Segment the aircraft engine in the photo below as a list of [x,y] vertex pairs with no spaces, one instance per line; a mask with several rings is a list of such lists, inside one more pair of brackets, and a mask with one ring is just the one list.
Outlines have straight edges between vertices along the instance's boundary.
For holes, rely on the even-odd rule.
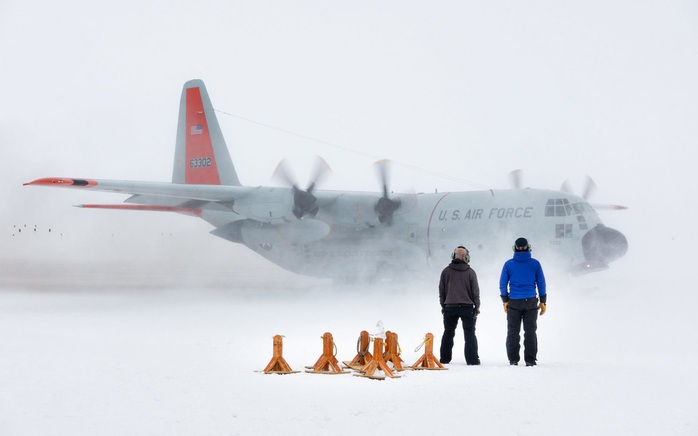
[[304,190],[299,187],[290,171],[286,160],[282,160],[278,165],[274,173],[274,177],[279,179],[292,188],[293,196],[293,202],[292,213],[297,219],[301,219],[306,216],[315,217],[320,207],[316,204],[317,198],[312,194],[317,185],[331,170],[329,166],[323,159],[318,156],[308,188]]

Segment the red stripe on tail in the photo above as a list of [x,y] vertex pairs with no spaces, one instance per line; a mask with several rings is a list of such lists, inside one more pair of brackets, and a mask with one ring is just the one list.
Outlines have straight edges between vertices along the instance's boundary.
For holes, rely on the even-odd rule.
[[207,121],[203,106],[200,89],[197,87],[186,89],[186,127],[185,138],[186,142],[185,183],[190,184],[202,184],[221,185]]

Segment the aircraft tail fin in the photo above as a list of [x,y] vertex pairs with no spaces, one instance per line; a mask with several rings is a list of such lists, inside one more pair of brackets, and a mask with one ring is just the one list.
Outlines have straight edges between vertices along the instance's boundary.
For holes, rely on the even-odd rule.
[[196,79],[185,82],[181,96],[177,132],[172,183],[191,184],[232,185],[237,186],[241,185],[224,139],[206,88],[202,80]]

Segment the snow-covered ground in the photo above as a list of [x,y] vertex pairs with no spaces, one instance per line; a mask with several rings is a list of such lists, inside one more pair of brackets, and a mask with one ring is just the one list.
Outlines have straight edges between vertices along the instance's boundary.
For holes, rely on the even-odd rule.
[[[539,320],[539,367],[508,367],[504,348],[505,320],[493,275],[480,276],[484,306],[477,325],[482,366],[468,367],[457,350],[447,371],[404,371],[400,378],[376,381],[349,375],[317,375],[313,374],[269,375],[260,372],[272,357],[273,335],[284,334],[284,357],[295,371],[314,364],[322,353],[322,333],[333,333],[339,361],[353,359],[360,330],[374,331],[377,320],[397,334],[405,365],[413,364],[425,349],[416,350],[429,331],[439,339],[442,330],[434,280],[408,286],[389,284],[352,288],[296,276],[268,266],[266,278],[253,277],[247,269],[231,270],[215,265],[201,272],[201,287],[182,279],[181,267],[126,264],[118,268],[95,264],[3,261],[0,303],[0,435],[145,435],[356,434],[360,433],[441,434],[451,432],[496,435],[624,434],[629,435],[696,434],[695,393],[698,388],[695,366],[698,355],[691,334],[698,324],[692,313],[696,300],[691,290],[660,273],[669,263],[656,262],[649,273],[638,254],[627,256],[606,272],[575,278],[549,272],[549,312]],[[459,331],[456,348],[460,350],[463,335]]]

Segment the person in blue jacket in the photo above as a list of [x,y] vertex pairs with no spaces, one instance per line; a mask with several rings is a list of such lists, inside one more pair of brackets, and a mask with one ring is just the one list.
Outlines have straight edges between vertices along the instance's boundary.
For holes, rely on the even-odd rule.
[[[522,322],[524,331],[524,359],[527,366],[535,366],[537,359],[537,326],[538,308],[541,316],[546,312],[546,302],[547,298],[545,277],[540,262],[531,256],[531,247],[526,238],[521,237],[515,241],[513,258],[505,262],[500,278],[500,295],[502,299],[504,310],[507,315],[507,329],[506,348],[510,365],[518,365],[520,358],[520,333]],[[540,305],[538,299],[537,294],[540,298]]]

